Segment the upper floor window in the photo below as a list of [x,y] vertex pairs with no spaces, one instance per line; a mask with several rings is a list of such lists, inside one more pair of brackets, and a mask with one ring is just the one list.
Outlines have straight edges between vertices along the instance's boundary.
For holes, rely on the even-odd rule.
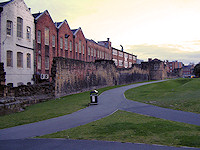
[[45,30],[45,45],[49,45],[49,28],[46,27]]
[[8,20],[7,21],[7,26],[6,24],[7,28],[7,35],[10,35],[11,37],[12,33],[12,21]]
[[90,47],[88,47],[88,54],[90,57]]
[[52,38],[52,47],[55,47],[55,35],[53,35]]
[[63,38],[60,38],[60,49],[63,49]]
[[17,67],[22,68],[23,68],[23,53],[19,52],[17,52]]
[[31,54],[28,53],[27,56],[27,68],[31,68]]
[[115,54],[117,57],[117,50],[113,50],[112,52],[114,56]]
[[68,50],[68,38],[65,38],[65,50]]
[[85,48],[83,44],[83,54],[85,54]]
[[31,38],[31,29],[28,25],[27,27],[27,39],[30,40]]
[[7,50],[7,67],[13,67],[13,52],[9,50],[8,52]]
[[37,43],[41,43],[41,31],[39,29],[37,32]]
[[17,17],[17,37],[23,38],[23,19],[19,17]]
[[76,42],[75,48],[75,52],[78,52],[78,44]]
[[81,53],[81,40],[79,40],[79,53]]

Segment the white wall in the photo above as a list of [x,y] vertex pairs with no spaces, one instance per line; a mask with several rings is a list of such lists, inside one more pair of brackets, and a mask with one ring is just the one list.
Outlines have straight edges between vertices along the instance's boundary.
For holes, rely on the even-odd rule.
[[[14,1],[4,6],[3,11],[1,15],[1,61],[4,62],[4,67],[6,74],[6,84],[11,83],[15,86],[17,86],[17,83],[21,82],[25,84],[25,85],[29,82],[33,83],[32,79],[34,72],[34,57],[33,42],[35,38],[35,32],[34,19],[31,13],[26,5],[23,0],[14,0]],[[18,38],[17,35],[17,17],[21,17],[23,20],[23,38]],[[9,50],[13,51],[13,67],[7,67],[6,58],[6,51]],[[12,21],[13,25],[12,30],[12,36],[10,36],[6,35],[6,26],[7,20],[8,20]],[[22,52],[23,54],[23,68],[18,68],[17,65],[17,52]],[[31,68],[27,68],[27,53],[31,53]],[[28,25],[31,29],[31,40],[26,39],[27,28]],[[15,45],[17,44],[21,46],[19,46]]]

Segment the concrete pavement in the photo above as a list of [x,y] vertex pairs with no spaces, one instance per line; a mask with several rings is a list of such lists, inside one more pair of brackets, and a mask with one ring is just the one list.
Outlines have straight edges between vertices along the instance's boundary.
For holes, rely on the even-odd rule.
[[[163,81],[155,81],[151,82],[141,83],[131,85],[110,90],[105,92],[99,96],[99,105],[94,105],[73,113],[68,115],[63,116],[38,122],[29,124],[0,130],[0,149],[3,148],[2,145],[6,145],[9,146],[9,143],[12,142],[19,146],[20,145],[26,146],[26,142],[35,143],[40,143],[40,140],[23,140],[23,139],[52,133],[83,125],[88,123],[102,118],[107,116],[111,114],[119,109],[132,112],[170,120],[188,123],[191,124],[200,125],[200,115],[198,114],[179,111],[168,109],[158,107],[128,100],[124,96],[124,92],[129,89],[143,85],[160,82]],[[55,142],[55,145],[60,142],[65,145],[70,141],[68,140],[60,141],[56,140],[48,143],[49,140],[43,140],[41,141],[46,142],[53,146],[52,144]],[[28,148],[31,149],[31,147]]]

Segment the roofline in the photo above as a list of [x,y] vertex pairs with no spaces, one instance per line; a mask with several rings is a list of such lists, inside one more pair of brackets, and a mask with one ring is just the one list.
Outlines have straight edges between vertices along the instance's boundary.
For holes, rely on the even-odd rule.
[[[57,27],[59,29],[65,22],[69,27],[69,25],[66,19]],[[56,22],[55,21],[55,23],[56,23]]]
[[[3,7],[14,1],[15,0],[9,0],[11,1],[6,1],[7,3],[3,6],[1,7]],[[3,2],[2,1],[2,3],[3,3]]]
[[37,21],[42,15],[46,14],[45,13],[46,11],[49,15],[51,20],[52,20],[52,21],[54,25],[54,22],[49,12],[47,11],[49,10],[46,10],[34,19]]

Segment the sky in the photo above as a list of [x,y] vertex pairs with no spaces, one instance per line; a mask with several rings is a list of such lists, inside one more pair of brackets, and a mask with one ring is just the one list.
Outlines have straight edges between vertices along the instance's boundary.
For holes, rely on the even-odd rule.
[[113,47],[121,49],[120,45],[123,45],[125,51],[138,56],[138,59],[146,60],[149,58],[157,58],[161,60],[178,61],[182,62],[185,64],[193,63],[197,64],[200,60],[200,0],[24,0],[28,7],[31,7],[32,13],[42,12],[47,9],[55,22],[62,21],[66,19],[71,29],[81,27],[86,38],[95,40],[96,41],[105,41],[109,37]]

